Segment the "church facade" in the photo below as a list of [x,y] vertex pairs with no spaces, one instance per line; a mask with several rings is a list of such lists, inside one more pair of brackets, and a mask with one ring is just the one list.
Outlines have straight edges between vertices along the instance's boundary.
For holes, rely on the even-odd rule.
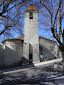
[[28,5],[30,6],[26,9],[25,14],[25,21],[24,32],[24,36],[19,37],[17,38],[4,40],[2,43],[3,43],[3,46],[0,46],[0,66],[11,66],[21,64],[21,65],[25,65],[33,63],[33,64],[41,62],[50,60],[60,58],[61,56],[61,52],[57,45],[55,41],[47,39],[43,37],[38,36],[38,11],[35,6],[31,5]]

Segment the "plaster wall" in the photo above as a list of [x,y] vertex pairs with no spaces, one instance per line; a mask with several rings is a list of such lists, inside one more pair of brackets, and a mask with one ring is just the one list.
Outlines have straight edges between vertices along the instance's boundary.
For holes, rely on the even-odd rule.
[[[33,63],[38,63],[40,61],[39,58],[39,42],[38,29],[38,12],[37,11],[26,11],[25,14],[25,24],[24,28],[25,26],[24,33],[24,39],[23,52],[23,58],[24,58],[23,63],[25,64],[29,64],[29,51],[30,53],[29,49],[29,47],[30,49],[29,44],[31,44],[33,48],[33,54],[32,52],[33,57],[32,55],[33,59]],[[29,17],[30,13],[31,12],[33,13],[33,19],[30,19],[30,15]],[[26,61],[25,63],[24,61],[25,59]],[[37,55],[36,53],[37,51]],[[27,49],[27,50],[26,51],[26,49]]]
[[33,13],[33,19],[29,19],[29,13],[31,12],[25,12],[25,23],[24,36],[24,42],[26,43],[30,43],[31,45],[36,44],[38,44],[38,40],[39,42],[38,37],[38,13],[34,11],[32,11]]
[[[53,42],[48,40],[42,39],[40,37],[39,42],[39,43],[41,46],[42,44],[43,52],[45,55],[46,56],[50,58],[51,57],[55,57],[53,56],[57,57],[56,54],[57,50],[56,47],[57,45]],[[54,52],[55,52],[55,53],[54,54]]]
[[39,44],[42,45],[43,50],[43,54],[48,57],[50,58],[54,57],[58,58],[62,57],[61,52],[59,48],[56,44],[57,43],[55,43],[52,41],[47,40],[43,39],[40,38],[39,40]]
[[22,41],[6,41],[5,45],[4,43],[5,47],[4,58],[4,65],[11,65],[18,64],[20,62],[21,64],[22,60],[23,49],[23,45]]

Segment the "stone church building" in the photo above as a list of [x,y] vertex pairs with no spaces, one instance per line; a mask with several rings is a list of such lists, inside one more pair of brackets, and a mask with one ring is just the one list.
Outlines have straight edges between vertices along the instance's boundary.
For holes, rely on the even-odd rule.
[[50,60],[60,58],[61,56],[61,52],[57,45],[57,43],[55,41],[47,39],[43,37],[40,37],[38,34],[38,11],[35,6],[31,5],[29,5],[29,6],[25,11],[25,17],[24,36],[19,37],[17,38],[4,40],[2,43],[3,43],[3,46],[0,46],[0,66],[11,66],[20,64],[25,65],[33,63],[33,64],[36,63],[37,63]]

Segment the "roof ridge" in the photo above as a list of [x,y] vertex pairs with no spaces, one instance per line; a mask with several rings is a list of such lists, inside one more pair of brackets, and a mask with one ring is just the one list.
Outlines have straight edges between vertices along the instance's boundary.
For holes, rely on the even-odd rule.
[[[12,40],[19,39],[23,41],[24,41],[24,36],[20,36],[20,37],[9,39],[7,39],[1,42],[3,42],[8,40]],[[51,41],[55,43],[56,43],[56,41],[45,38],[41,36],[38,37],[46,40]]]

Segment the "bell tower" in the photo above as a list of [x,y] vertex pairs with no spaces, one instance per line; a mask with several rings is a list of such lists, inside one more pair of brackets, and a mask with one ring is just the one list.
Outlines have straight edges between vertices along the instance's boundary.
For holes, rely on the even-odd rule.
[[[35,6],[34,7],[31,3],[27,9],[26,8],[25,15],[25,19],[24,32],[24,40],[23,49],[23,53],[22,64],[25,65],[31,63],[29,62],[33,63],[37,63],[40,62],[39,53],[39,43],[38,30],[38,11]],[[30,61],[30,59],[31,59],[31,60]]]

